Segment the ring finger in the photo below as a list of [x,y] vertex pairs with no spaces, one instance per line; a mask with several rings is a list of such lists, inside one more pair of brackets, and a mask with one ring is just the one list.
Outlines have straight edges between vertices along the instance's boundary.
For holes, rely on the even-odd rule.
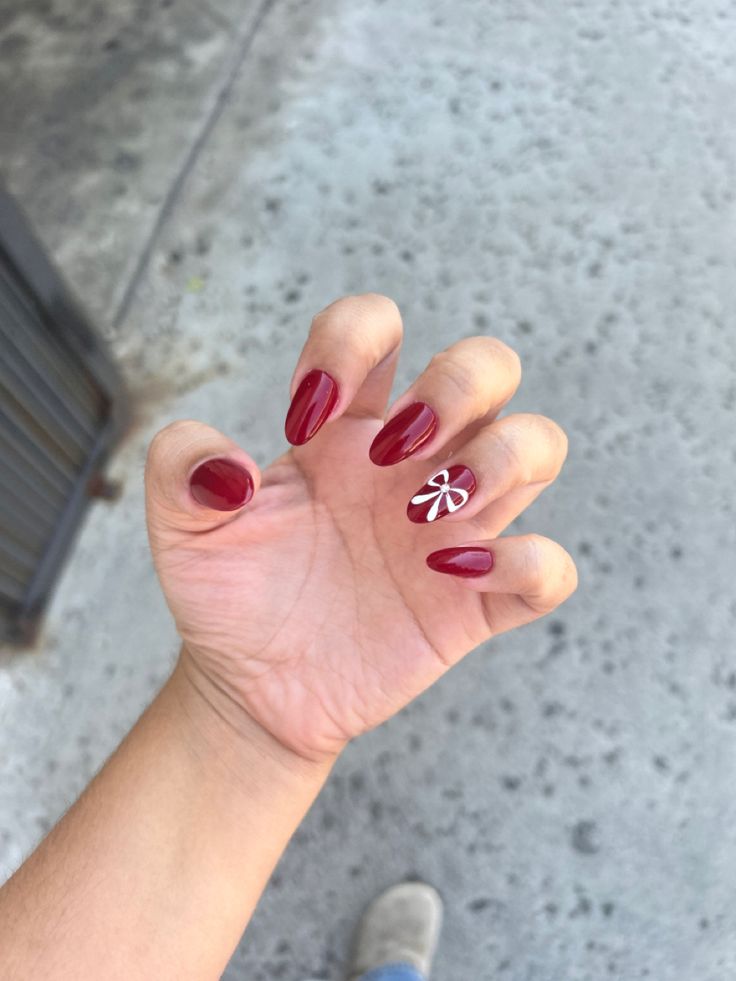
[[555,422],[541,415],[513,413],[482,428],[442,467],[429,475],[425,483],[414,492],[407,505],[407,515],[414,523],[432,523],[439,519],[466,520],[477,516],[486,534],[493,534],[502,529],[493,527],[505,517],[502,506],[504,502],[521,509],[556,478],[564,462],[567,451],[567,439],[564,432]]

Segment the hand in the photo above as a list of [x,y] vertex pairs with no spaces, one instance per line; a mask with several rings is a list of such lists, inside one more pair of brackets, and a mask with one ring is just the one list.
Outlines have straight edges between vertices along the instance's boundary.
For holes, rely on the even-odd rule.
[[350,739],[389,718],[486,638],[538,618],[562,602],[576,589],[576,567],[561,546],[541,536],[497,537],[556,477],[566,456],[567,438],[554,421],[528,413],[497,418],[521,380],[518,356],[500,341],[482,337],[465,338],[434,357],[420,377],[394,403],[382,428],[402,335],[400,312],[390,299],[370,294],[338,300],[316,317],[294,373],[287,434],[298,443],[264,470],[226,436],[199,422],[177,422],[160,431],[151,444],[146,471],[148,529],[155,565],[184,646],[182,655],[191,678],[230,711],[245,712],[286,748],[312,761],[335,756]]

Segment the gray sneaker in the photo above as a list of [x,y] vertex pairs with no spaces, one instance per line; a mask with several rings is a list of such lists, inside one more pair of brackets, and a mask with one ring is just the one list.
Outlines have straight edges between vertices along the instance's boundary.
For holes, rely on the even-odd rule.
[[441,928],[442,916],[442,901],[437,891],[429,885],[418,882],[407,882],[392,887],[377,897],[364,912],[359,923],[354,943],[354,951],[350,964],[347,981],[354,981],[370,970],[392,963],[406,963],[416,968],[424,977],[428,979]]

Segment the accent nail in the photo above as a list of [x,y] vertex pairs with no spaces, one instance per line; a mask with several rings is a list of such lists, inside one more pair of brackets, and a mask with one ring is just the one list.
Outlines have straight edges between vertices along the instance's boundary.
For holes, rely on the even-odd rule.
[[225,458],[216,458],[205,461],[196,468],[190,478],[190,490],[193,497],[199,504],[212,509],[222,511],[230,511],[238,509],[247,503],[253,495],[253,480],[251,474],[240,464]]
[[302,379],[293,398],[286,417],[285,432],[287,440],[294,445],[302,445],[309,441],[319,430],[328,418],[338,399],[338,385],[328,373],[315,368]]
[[434,474],[417,492],[411,499],[407,507],[407,516],[414,523],[431,522],[458,510],[466,504],[476,489],[476,480],[472,471],[464,465],[455,465]]
[[415,402],[408,406],[386,424],[374,439],[369,451],[370,460],[378,466],[389,466],[402,461],[415,452],[433,436],[437,428],[438,420],[433,410],[425,402]]
[[489,550],[478,547],[461,547],[444,548],[427,555],[426,563],[431,569],[438,572],[465,578],[479,577],[488,573],[492,570],[494,562],[493,555]]

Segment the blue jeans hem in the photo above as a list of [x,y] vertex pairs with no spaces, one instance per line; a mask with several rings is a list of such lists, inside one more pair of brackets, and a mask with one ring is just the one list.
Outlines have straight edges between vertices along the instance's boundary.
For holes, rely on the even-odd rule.
[[359,981],[425,981],[424,976],[414,967],[405,963],[392,963],[375,968],[360,976]]

